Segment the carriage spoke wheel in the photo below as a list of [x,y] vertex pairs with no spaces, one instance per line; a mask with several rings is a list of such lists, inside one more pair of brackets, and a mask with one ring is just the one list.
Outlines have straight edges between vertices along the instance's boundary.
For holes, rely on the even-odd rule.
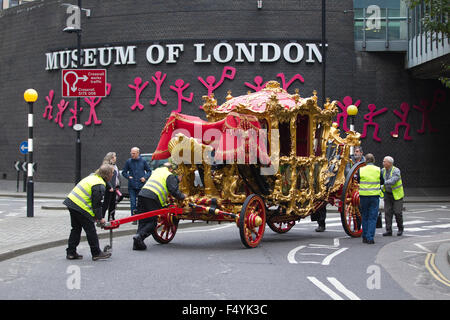
[[341,221],[344,229],[347,234],[352,237],[360,237],[362,233],[362,218],[360,210],[359,187],[358,183],[355,177],[355,175],[361,167],[365,166],[365,162],[359,162],[352,167],[347,175],[345,183],[342,191],[340,211],[341,217]]
[[290,230],[291,230],[294,225],[295,227],[295,221],[281,222],[273,222],[269,219],[267,223],[271,230],[277,233],[283,234],[281,233],[286,233]]
[[172,213],[160,215],[159,214],[156,226],[152,235],[155,240],[159,243],[164,244],[169,243],[174,237],[176,233],[178,225],[178,221]]
[[260,242],[263,236],[265,229],[266,218],[265,209],[265,205],[263,199],[259,195],[253,194],[247,197],[242,207],[241,212],[239,218],[239,223],[240,237],[243,244],[248,248],[253,248],[257,246]]

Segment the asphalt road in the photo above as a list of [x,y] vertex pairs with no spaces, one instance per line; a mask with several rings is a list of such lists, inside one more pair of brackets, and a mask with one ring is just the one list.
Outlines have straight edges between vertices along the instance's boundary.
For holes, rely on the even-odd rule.
[[[254,299],[287,300],[295,299],[306,300],[450,299],[450,288],[434,279],[425,267],[425,253],[434,251],[439,243],[450,239],[450,205],[411,204],[406,206],[405,216],[405,236],[381,237],[382,229],[378,229],[374,245],[362,244],[361,239],[350,238],[344,233],[337,213],[328,213],[327,231],[323,233],[314,232],[316,224],[307,218],[286,234],[276,234],[267,227],[262,243],[256,249],[245,249],[240,241],[239,231],[235,224],[210,224],[205,226],[180,229],[172,242],[165,245],[158,244],[151,237],[146,240],[147,251],[133,251],[131,236],[114,238],[113,256],[108,260],[95,262],[91,260],[87,243],[83,241],[78,251],[85,256],[83,260],[69,261],[65,259],[65,247],[59,247],[28,254],[0,263],[0,299],[128,299],[227,300]],[[101,240],[101,246],[107,244],[107,240]],[[0,212],[5,204],[0,202]]]

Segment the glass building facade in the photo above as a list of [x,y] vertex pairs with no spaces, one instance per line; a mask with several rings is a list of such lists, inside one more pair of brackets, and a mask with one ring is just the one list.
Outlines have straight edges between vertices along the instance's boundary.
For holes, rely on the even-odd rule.
[[408,29],[408,8],[406,2],[402,0],[354,0],[354,29],[355,47],[357,50],[370,51],[407,51]]

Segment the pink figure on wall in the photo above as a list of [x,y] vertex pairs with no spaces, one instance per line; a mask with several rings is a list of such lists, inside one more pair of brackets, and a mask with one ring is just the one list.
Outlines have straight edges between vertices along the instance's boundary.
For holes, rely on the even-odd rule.
[[149,101],[149,102],[151,105],[155,105],[157,102],[158,100],[161,104],[166,105],[167,105],[167,101],[166,101],[162,99],[160,91],[162,84],[164,81],[167,75],[168,74],[164,74],[163,76],[161,71],[157,71],[155,74],[155,76],[152,76],[152,79],[156,86],[155,98],[154,99]]
[[174,90],[177,94],[178,98],[178,106],[177,110],[173,110],[173,112],[180,113],[182,109],[182,101],[192,102],[193,98],[193,93],[191,92],[189,96],[189,98],[183,96],[183,91],[187,89],[190,85],[189,83],[186,83],[186,85],[182,79],[177,79],[175,82],[175,86],[170,85],[170,89]]
[[[95,125],[100,125],[102,122],[102,120],[98,120],[97,115],[95,109],[102,100],[101,96],[96,99],[97,98],[93,97],[91,98],[84,98],[84,101],[88,104],[90,108],[89,117],[88,121],[85,122],[85,125],[91,125],[93,119]],[[107,95],[109,95],[111,91],[111,84],[107,83]]]
[[250,88],[257,92],[264,88],[266,84],[265,82],[263,85],[263,78],[260,76],[256,76],[254,79],[254,84],[256,85],[250,84],[252,83],[245,82],[245,85]]
[[[223,69],[222,73],[221,78],[217,83],[215,83],[216,79],[214,76],[207,76],[206,81],[201,77],[199,75],[198,79],[208,90],[208,96],[212,96],[210,95],[223,83],[225,79],[233,80],[236,72],[236,69],[233,67],[225,66]],[[203,109],[202,105],[198,108]]]
[[47,105],[44,110],[43,117],[44,118],[48,118],[46,119],[50,120],[53,118],[52,114],[53,108],[52,103],[54,95],[54,90],[50,90],[49,93],[49,95],[44,98],[46,99],[48,104]]
[[363,133],[361,134],[361,138],[365,138],[367,134],[367,127],[370,125],[375,127],[373,135],[373,139],[379,142],[381,142],[381,140],[378,136],[379,128],[379,124],[375,123],[373,120],[373,118],[385,112],[387,112],[388,108],[383,108],[377,111],[375,111],[377,107],[373,104],[369,104],[367,108],[371,111],[363,116],[366,121],[363,128]]
[[135,110],[137,106],[140,109],[138,110],[143,110],[144,108],[144,106],[140,103],[139,99],[142,92],[149,83],[148,81],[144,82],[142,86],[140,86],[142,82],[142,80],[140,77],[136,77],[134,80],[134,86],[130,84],[128,85],[131,89],[135,90],[135,102],[131,107],[130,106],[131,110]]
[[412,107],[422,113],[422,119],[421,128],[417,132],[421,134],[425,133],[426,129],[425,127],[428,127],[429,132],[433,133],[434,132],[438,132],[437,128],[433,128],[431,122],[430,117],[430,113],[436,108],[437,104],[445,101],[446,97],[445,92],[439,89],[434,92],[433,102],[432,102],[431,106],[428,100],[423,99],[420,101],[421,107],[414,105]]
[[277,76],[278,77],[281,79],[282,83],[282,88],[287,91],[288,89],[295,80],[299,80],[302,83],[304,83],[304,78],[299,74],[294,75],[286,84],[286,81],[284,73],[278,73]]
[[57,106],[59,111],[58,112],[55,117],[54,122],[58,124],[61,129],[62,127],[63,129],[64,125],[62,122],[62,118],[63,114],[67,107],[69,103],[69,101],[66,102],[63,98]]
[[[348,106],[352,105],[353,103],[353,99],[349,96],[347,96],[343,98],[343,105],[340,101],[336,101],[338,106],[342,111],[341,112],[337,114],[337,119],[336,121],[339,127],[340,123],[341,118],[343,121],[343,128],[345,132],[349,131],[350,130],[348,126],[347,125],[347,121],[348,117],[347,110]],[[360,100],[358,100],[353,104],[358,108],[360,104]]]
[[401,121],[396,123],[394,130],[394,131],[390,132],[392,137],[397,138],[399,133],[399,129],[402,125],[403,126],[405,127],[404,140],[408,141],[412,140],[411,136],[409,134],[410,129],[410,125],[407,121],[408,113],[409,115],[410,108],[409,104],[405,102],[403,102],[400,107],[401,112],[398,110],[393,110],[393,113],[400,118]]
[[70,117],[68,125],[71,127],[76,124],[78,123],[77,120],[77,115],[79,111],[80,113],[83,109],[81,106],[78,111],[77,106],[77,102],[75,99],[74,104],[74,108],[70,108],[69,110],[72,114],[72,116]]

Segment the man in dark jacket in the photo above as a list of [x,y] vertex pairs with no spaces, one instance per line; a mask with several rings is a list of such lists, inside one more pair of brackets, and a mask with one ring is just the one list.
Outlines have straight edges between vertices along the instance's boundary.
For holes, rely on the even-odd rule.
[[98,221],[102,224],[106,223],[102,213],[102,201],[105,191],[106,182],[110,181],[112,177],[114,168],[108,164],[103,164],[96,172],[81,180],[69,194],[63,203],[67,206],[70,213],[72,229],[68,241],[68,245],[66,258],[70,260],[81,259],[84,257],[78,254],[76,249],[80,242],[81,232],[82,228],[85,232],[90,247],[93,261],[110,258],[111,253],[106,253],[101,250],[99,246],[99,242],[94,222]]
[[138,147],[133,147],[130,152],[131,157],[126,162],[124,167],[122,171],[122,175],[128,180],[128,189],[130,201],[131,216],[136,209],[136,204],[137,196],[143,186],[151,174],[151,169],[147,162],[140,156],[140,151]]
[[[179,189],[179,181],[181,181],[181,176],[177,176],[172,173],[174,167],[168,161],[164,166],[154,170],[152,175],[139,193],[138,198],[138,213],[142,213],[160,209],[167,206],[168,194],[170,194],[180,201],[186,197]],[[157,216],[140,220],[139,221],[138,229],[136,234],[133,238],[133,250],[145,250],[146,246],[143,240],[154,232],[157,222]]]

